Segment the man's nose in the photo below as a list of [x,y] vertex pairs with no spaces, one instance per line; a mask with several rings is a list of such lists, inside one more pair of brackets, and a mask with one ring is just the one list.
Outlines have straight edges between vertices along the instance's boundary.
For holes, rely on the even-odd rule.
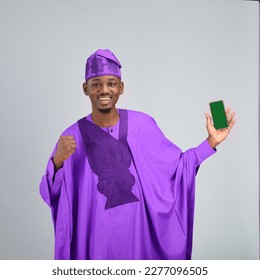
[[103,84],[101,89],[102,93],[109,93],[109,88],[107,84],[105,83]]

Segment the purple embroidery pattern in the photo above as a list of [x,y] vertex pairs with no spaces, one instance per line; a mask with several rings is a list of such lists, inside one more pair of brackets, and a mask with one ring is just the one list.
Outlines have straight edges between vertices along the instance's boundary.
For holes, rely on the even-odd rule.
[[132,160],[130,149],[126,140],[127,130],[127,111],[123,110],[120,110],[120,122],[119,141],[104,131],[94,124],[88,121],[84,118],[78,121],[81,134],[85,144],[85,149],[89,163],[93,172],[97,175],[99,181],[97,185],[98,191],[107,197],[105,209],[111,208],[128,203],[139,201],[137,197],[131,192],[135,183],[135,179],[129,170]]
[[95,52],[87,59],[85,71],[85,79],[86,81],[94,77],[108,75],[116,76],[120,78],[121,80],[121,65],[117,58],[115,56],[110,50],[106,49],[102,50],[103,49],[100,49]]
[[108,60],[106,64],[108,68],[108,70],[112,72],[112,73],[116,73],[118,71],[118,67],[116,63],[112,61],[110,61]]
[[96,58],[91,61],[91,65],[90,67],[92,72],[97,75],[99,73],[100,73],[104,72],[104,68],[105,64],[102,58],[97,56]]
[[[124,157],[127,155],[126,148],[122,143],[117,151],[117,157],[113,158],[114,153],[108,156],[107,154],[108,150],[103,148],[104,149],[99,149],[100,153],[101,154],[96,153],[96,159],[101,163],[102,160],[104,160],[104,154],[100,155],[105,152],[107,160],[103,161],[96,170],[97,174],[99,177],[99,181],[97,186],[99,191],[107,197],[107,201],[105,207],[107,209],[121,205],[127,203],[138,201],[138,200],[132,192],[132,189],[135,183],[135,179],[128,169],[130,165],[131,161],[131,157]],[[106,162],[108,165],[107,167]]]

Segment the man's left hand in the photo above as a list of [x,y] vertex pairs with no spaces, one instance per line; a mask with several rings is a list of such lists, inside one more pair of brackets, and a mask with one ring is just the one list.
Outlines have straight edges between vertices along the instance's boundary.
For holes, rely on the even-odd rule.
[[215,149],[217,145],[219,145],[222,141],[226,139],[226,138],[230,132],[235,122],[234,115],[235,117],[235,112],[232,112],[232,114],[230,114],[231,110],[231,108],[227,108],[226,111],[226,115],[228,123],[228,127],[223,129],[217,130],[215,128],[212,123],[212,120],[210,115],[206,113],[205,112],[206,120],[206,127],[209,135],[207,140],[212,148]]

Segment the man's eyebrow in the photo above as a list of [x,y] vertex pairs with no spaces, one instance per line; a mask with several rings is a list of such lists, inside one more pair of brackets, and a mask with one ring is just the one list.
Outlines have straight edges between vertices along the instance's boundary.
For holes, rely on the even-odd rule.
[[109,81],[116,81],[116,79],[114,78],[108,78]]
[[101,79],[96,79],[98,78],[91,80],[93,81],[101,81]]

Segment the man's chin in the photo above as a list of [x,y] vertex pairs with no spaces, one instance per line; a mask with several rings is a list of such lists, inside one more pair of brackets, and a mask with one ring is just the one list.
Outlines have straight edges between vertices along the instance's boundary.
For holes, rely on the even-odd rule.
[[111,112],[112,108],[106,108],[102,109],[100,108],[98,109],[100,113],[107,114]]

